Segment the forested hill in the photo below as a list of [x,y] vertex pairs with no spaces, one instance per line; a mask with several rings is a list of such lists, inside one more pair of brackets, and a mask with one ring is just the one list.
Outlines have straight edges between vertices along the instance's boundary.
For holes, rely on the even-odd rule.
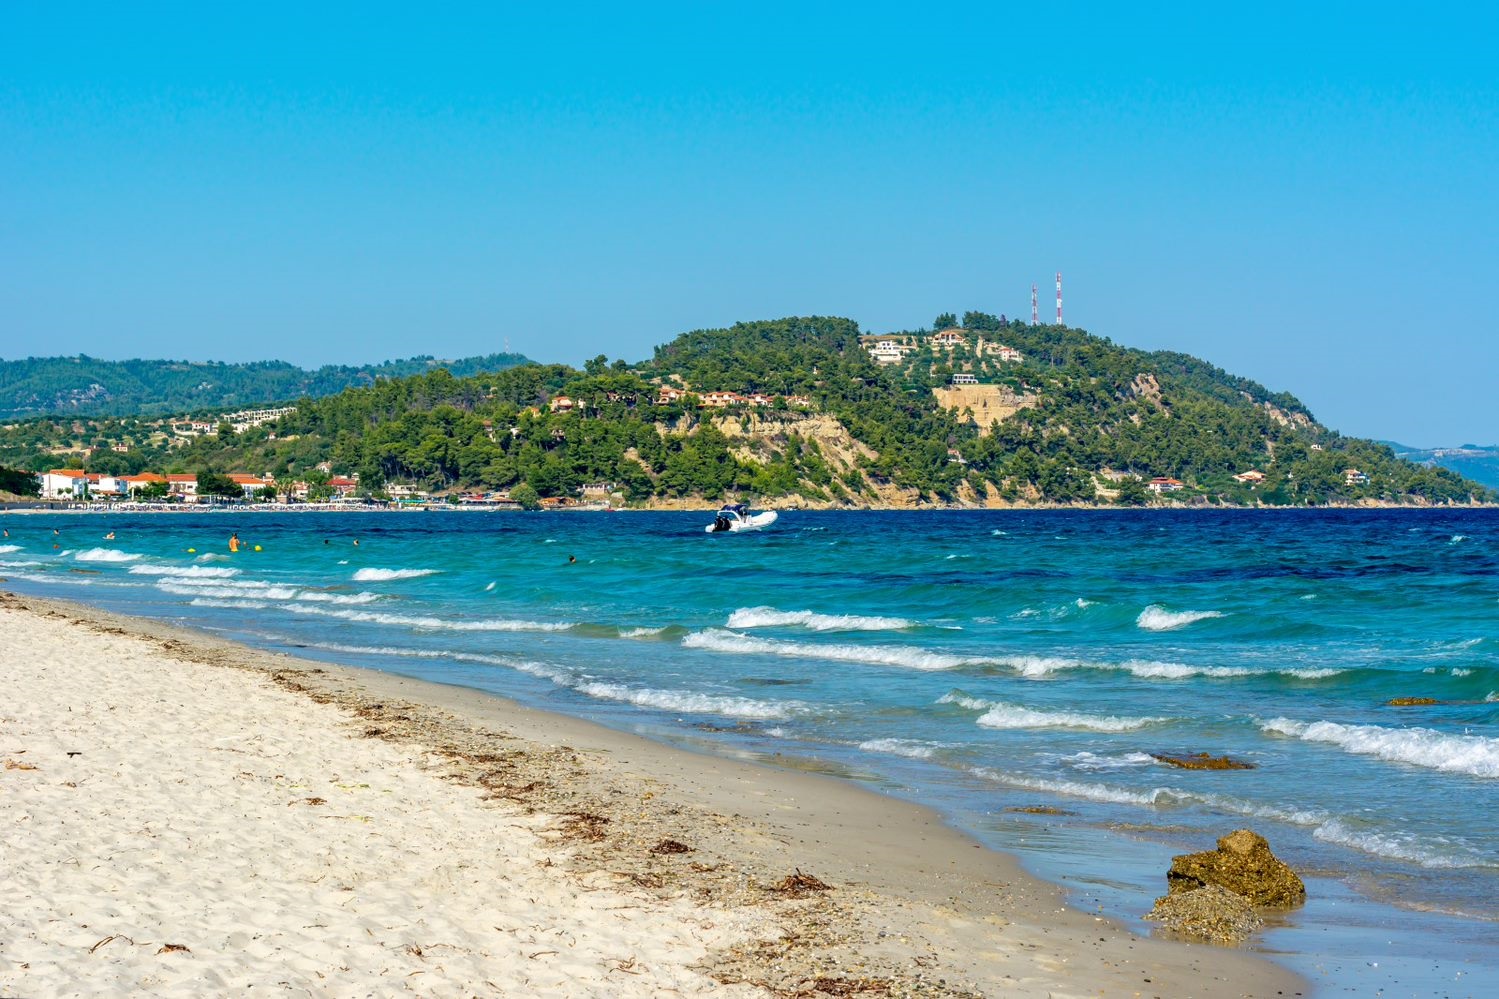
[[373,384],[378,379],[407,377],[443,367],[461,377],[529,362],[522,355],[501,353],[450,361],[423,356],[362,366],[328,365],[309,371],[282,361],[236,363],[141,360],[108,361],[84,356],[0,360],[0,420],[42,415],[97,416],[152,416],[255,406],[299,398],[331,395],[353,386]]
[[[468,378],[438,371],[300,401],[294,414],[242,433],[209,434],[153,452],[99,453],[86,460],[173,470],[249,471],[287,481],[316,478],[316,466],[358,478],[360,491],[379,497],[397,484],[439,494],[507,491],[526,498],[606,496],[633,502],[716,502],[728,496],[771,504],[890,506],[1052,503],[1166,503],[1282,505],[1493,501],[1494,493],[1449,471],[1399,460],[1385,444],[1345,437],[1320,425],[1298,400],[1184,354],[1130,350],[1076,328],[1028,325],[971,311],[939,317],[933,329],[866,336],[851,319],[793,317],[681,334],[638,364],[598,356],[582,368],[529,364]],[[50,455],[9,451],[0,435],[0,462],[35,467]]]

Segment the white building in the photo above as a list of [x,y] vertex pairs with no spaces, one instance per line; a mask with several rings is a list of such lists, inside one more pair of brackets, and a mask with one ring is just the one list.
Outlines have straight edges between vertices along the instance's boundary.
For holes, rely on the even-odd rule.
[[49,499],[72,499],[85,497],[88,487],[87,473],[76,469],[57,469],[47,472],[38,474],[41,497]]

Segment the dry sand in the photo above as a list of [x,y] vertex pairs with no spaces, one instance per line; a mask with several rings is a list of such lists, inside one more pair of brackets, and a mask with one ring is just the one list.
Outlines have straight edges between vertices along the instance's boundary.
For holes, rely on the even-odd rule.
[[935,813],[823,776],[698,755],[470,691],[364,670],[329,667],[75,605],[1,595],[0,612],[0,995],[214,994],[610,996],[623,995],[826,995],[1289,996],[1306,991],[1299,978],[1246,952],[1136,937],[1115,923],[1066,908],[1058,891],[942,824]]

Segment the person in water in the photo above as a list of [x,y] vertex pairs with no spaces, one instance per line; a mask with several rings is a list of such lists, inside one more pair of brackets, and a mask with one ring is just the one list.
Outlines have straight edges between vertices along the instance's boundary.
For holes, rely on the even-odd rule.
[[574,564],[578,561],[574,555],[570,555],[568,559],[568,564]]
[[241,543],[238,537],[237,533],[232,533],[229,542],[229,549],[232,554],[238,552]]
[[111,531],[104,536],[104,540],[115,540],[116,537],[115,532]]

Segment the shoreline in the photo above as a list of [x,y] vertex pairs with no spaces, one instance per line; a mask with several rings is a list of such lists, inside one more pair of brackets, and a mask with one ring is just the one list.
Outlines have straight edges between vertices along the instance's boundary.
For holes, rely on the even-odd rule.
[[[67,505],[63,506],[0,505],[0,515],[132,515],[320,513],[349,514],[449,513],[484,514],[712,513],[720,504],[704,500],[640,506],[606,507],[579,504],[571,507],[528,511],[509,506],[435,504],[423,506],[354,506],[262,503],[243,505],[175,504],[136,507]],[[972,505],[862,506],[813,506],[767,502],[749,505],[781,512],[830,513],[1051,512],[1069,511],[1082,513],[1101,512],[1155,513],[1168,512],[1220,512],[1443,511],[1499,509],[1499,503],[1402,504],[1377,502],[1310,506],[1189,503],[1122,506],[1107,504],[1019,504],[999,506]]]
[[[1290,995],[1309,991],[1297,975],[1250,952],[1136,936],[1121,924],[1066,907],[1061,889],[1026,874],[1014,858],[984,848],[924,807],[870,791],[833,777],[695,753],[563,715],[534,710],[486,693],[260,650],[201,632],[58,600],[6,594],[0,612],[19,621],[61,620],[80,639],[67,660],[88,659],[89,643],[130,642],[193,668],[239,669],[344,713],[352,738],[392,744],[441,760],[442,780],[485,791],[496,819],[518,814],[564,823],[570,844],[553,855],[559,880],[616,885],[660,908],[689,897],[698,905],[753,924],[760,943],[711,956],[709,978],[799,989],[819,977],[884,981],[889,995],[1047,994]],[[795,901],[773,889],[798,872],[833,886]],[[691,853],[649,852],[669,840],[688,845]]]

